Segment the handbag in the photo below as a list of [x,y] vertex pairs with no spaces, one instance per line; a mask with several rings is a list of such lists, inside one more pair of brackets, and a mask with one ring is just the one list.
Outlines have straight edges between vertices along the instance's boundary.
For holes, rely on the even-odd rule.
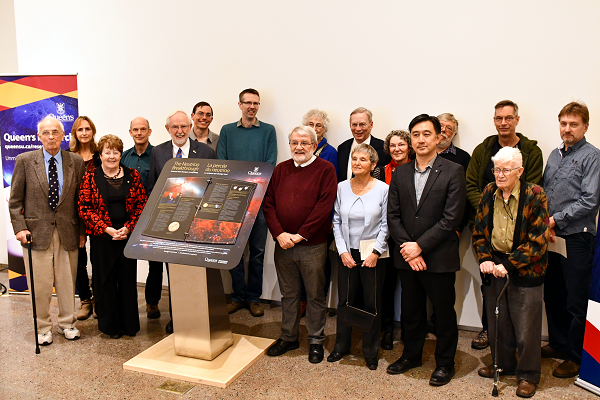
[[[350,297],[348,292],[346,303],[346,307],[340,311],[338,315],[342,323],[359,330],[363,332],[370,332],[377,316],[377,308],[375,308],[375,312],[374,314],[356,307],[350,305],[348,301]],[[375,288],[374,292],[375,296],[375,303],[376,305],[377,292],[376,294],[377,284],[376,271],[375,274]],[[348,278],[348,290],[350,287],[350,274],[352,271],[351,269]],[[357,266],[358,268],[362,267]]]

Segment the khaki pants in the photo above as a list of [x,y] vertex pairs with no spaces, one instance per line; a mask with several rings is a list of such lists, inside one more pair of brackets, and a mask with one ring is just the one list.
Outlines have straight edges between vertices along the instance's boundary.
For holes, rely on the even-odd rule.
[[[57,229],[53,229],[51,245],[45,250],[32,250],[33,271],[35,287],[35,295],[38,333],[43,334],[53,329],[49,311],[53,288],[53,283],[56,289],[59,310],[58,317],[58,325],[64,329],[74,327],[76,322],[75,311],[75,283],[77,266],[78,250],[66,251],[60,241]],[[29,262],[28,251],[25,247],[23,251],[28,287],[31,287],[29,272]]]

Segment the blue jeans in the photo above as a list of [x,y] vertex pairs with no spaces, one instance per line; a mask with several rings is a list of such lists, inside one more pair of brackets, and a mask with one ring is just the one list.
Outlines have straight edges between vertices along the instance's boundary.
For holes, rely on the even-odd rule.
[[263,266],[266,240],[268,229],[266,221],[264,217],[262,205],[257,216],[248,240],[250,256],[249,255],[248,276],[248,282],[246,285],[245,278],[244,257],[242,256],[240,261],[237,266],[230,270],[232,281],[233,292],[230,300],[241,303],[245,301],[249,303],[258,302],[262,294],[263,276]]
[[544,294],[548,324],[549,338],[549,345],[555,350],[565,353],[570,361],[580,364],[581,360],[584,337],[589,292],[592,270],[595,239],[591,233],[579,233],[570,235],[560,235],[566,240],[567,258],[553,252],[549,252],[549,262],[545,277]]

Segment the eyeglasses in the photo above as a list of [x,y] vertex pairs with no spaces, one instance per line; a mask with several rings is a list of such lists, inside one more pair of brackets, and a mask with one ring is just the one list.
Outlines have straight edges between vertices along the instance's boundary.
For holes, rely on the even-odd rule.
[[453,133],[454,131],[454,127],[450,126],[452,125],[447,125],[441,124],[441,129],[442,129],[449,133]]
[[189,125],[172,125],[168,127],[172,130],[177,131],[180,129],[182,130],[182,131],[187,129],[188,127],[189,129]]
[[362,122],[364,123],[352,123],[351,126],[351,128],[357,129],[355,128],[360,127],[362,129],[366,128],[369,124]]
[[310,147],[313,143],[314,142],[305,142],[289,141],[290,146],[293,148],[297,147],[299,145],[304,148],[306,148]]
[[499,124],[506,120],[507,123],[511,123],[517,118],[512,116],[508,116],[506,117],[494,117],[494,121]]
[[196,112],[195,116],[196,115],[200,118],[204,117],[205,115],[207,119],[212,117],[212,114],[211,113],[197,112]]
[[41,132],[42,137],[43,136],[50,136],[50,135],[54,136],[58,136],[60,135],[60,131],[58,130],[53,130],[51,131],[45,130]]
[[323,124],[317,123],[316,124],[311,122],[309,122],[308,125],[309,126],[313,128],[323,128]]
[[506,176],[510,173],[515,170],[517,170],[520,168],[515,168],[511,169],[507,168],[499,169],[501,168],[492,168],[491,170],[494,175],[500,175],[498,174],[502,173],[502,175]]
[[260,105],[260,102],[254,102],[246,101],[244,102],[240,102],[244,105],[248,107],[252,105],[252,106],[256,106],[255,107]]

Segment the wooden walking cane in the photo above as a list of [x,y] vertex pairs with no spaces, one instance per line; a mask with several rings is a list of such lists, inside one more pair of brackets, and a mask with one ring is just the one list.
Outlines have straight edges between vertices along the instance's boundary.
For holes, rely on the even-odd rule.
[[492,396],[498,397],[498,385],[499,375],[502,369],[498,367],[498,332],[499,310],[499,303],[501,298],[506,291],[509,283],[509,276],[510,275],[506,274],[506,282],[503,287],[496,300],[495,309],[495,323],[494,354],[494,387],[492,392]]
[[26,236],[28,247],[29,271],[30,283],[31,287],[30,288],[30,292],[32,300],[33,315],[34,327],[34,332],[36,347],[36,354],[40,354],[40,348],[38,340],[37,318],[36,309],[35,296],[34,281],[32,265],[31,239],[31,234],[27,234]]

